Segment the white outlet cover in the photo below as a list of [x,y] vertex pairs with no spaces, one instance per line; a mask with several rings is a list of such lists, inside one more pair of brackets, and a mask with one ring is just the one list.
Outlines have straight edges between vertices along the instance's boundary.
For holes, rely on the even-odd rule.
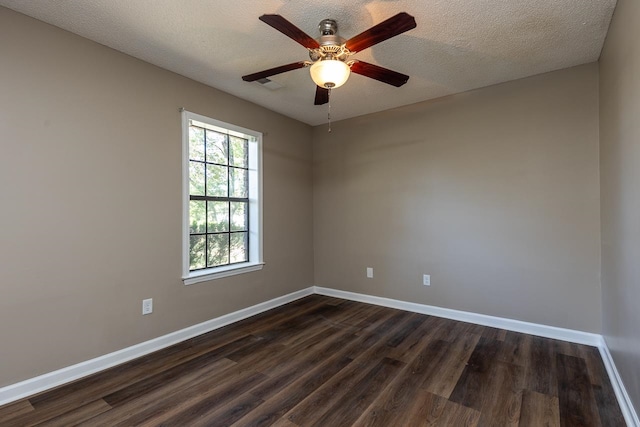
[[150,314],[153,312],[153,299],[144,299],[142,303],[142,313],[143,315]]
[[367,267],[366,272],[367,278],[373,278],[373,268],[369,267]]
[[430,286],[430,275],[424,274],[423,277],[423,285],[428,286]]

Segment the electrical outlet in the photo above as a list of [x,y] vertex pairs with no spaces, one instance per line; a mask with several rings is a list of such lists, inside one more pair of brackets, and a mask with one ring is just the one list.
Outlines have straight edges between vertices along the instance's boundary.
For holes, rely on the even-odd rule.
[[144,299],[142,302],[142,314],[144,315],[151,314],[153,311],[153,301],[150,297],[150,299]]
[[366,272],[367,278],[373,278],[373,268],[369,267],[367,267]]
[[431,285],[430,280],[430,275],[424,274],[423,277],[423,285],[425,286],[429,286]]

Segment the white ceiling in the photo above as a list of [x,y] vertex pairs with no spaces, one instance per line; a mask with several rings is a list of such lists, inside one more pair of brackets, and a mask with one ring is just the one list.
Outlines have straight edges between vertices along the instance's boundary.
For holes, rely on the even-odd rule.
[[417,28],[358,53],[353,57],[410,75],[408,83],[399,89],[354,73],[344,86],[333,91],[331,99],[332,119],[338,120],[418,102],[502,82],[594,61],[599,58],[616,0],[358,0],[347,2],[343,0],[303,1],[280,0],[63,0],[0,0],[1,5],[62,28],[105,45],[312,125],[324,123],[327,119],[327,106],[313,106],[315,87],[306,68],[292,71],[270,78],[284,87],[275,90],[241,80],[241,76],[272,67],[308,59],[306,49],[257,19],[261,14],[280,14],[314,38],[318,36],[317,25],[324,17],[338,20],[340,35],[347,39],[400,12],[407,12],[416,18]]

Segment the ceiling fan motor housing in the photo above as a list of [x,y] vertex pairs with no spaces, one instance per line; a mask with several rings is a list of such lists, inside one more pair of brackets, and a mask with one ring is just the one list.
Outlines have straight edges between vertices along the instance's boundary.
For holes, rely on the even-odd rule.
[[323,19],[318,26],[320,36],[317,40],[320,46],[315,49],[309,49],[309,54],[310,58],[313,62],[330,59],[335,60],[346,61],[351,54],[351,52],[344,46],[345,40],[338,35],[338,29],[337,22],[332,19]]

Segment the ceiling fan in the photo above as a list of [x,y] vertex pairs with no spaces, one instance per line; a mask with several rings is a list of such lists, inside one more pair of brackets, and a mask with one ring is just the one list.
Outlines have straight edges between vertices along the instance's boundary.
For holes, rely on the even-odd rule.
[[317,84],[314,105],[321,105],[328,102],[330,89],[339,87],[344,84],[352,72],[398,87],[406,83],[410,79],[407,75],[362,61],[348,59],[354,54],[383,41],[403,33],[416,27],[416,22],[413,16],[402,12],[345,41],[338,34],[338,27],[336,21],[332,19],[324,19],[319,23],[320,38],[314,39],[280,15],[272,14],[261,15],[259,19],[308,49],[310,61],[299,61],[243,76],[244,81],[252,82],[285,72],[310,66],[311,79]]

